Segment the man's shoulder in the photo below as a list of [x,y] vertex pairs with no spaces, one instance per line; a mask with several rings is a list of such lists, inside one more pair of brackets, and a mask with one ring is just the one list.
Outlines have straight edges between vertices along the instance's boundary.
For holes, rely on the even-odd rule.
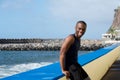
[[65,41],[72,42],[73,43],[75,39],[74,40],[74,36],[70,35],[66,37],[65,40]]
[[74,40],[74,36],[72,35],[68,35],[66,38],[66,39],[73,40]]

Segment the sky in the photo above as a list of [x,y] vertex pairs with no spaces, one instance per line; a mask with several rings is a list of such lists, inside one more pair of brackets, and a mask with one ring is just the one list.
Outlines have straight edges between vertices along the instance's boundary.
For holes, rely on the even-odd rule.
[[77,21],[82,20],[86,22],[87,24],[87,29],[85,35],[81,38],[86,39],[101,39],[101,35],[105,33],[107,33],[106,32],[112,24],[114,17],[114,9],[116,9],[119,5],[120,7],[120,0],[0,0],[0,38],[40,38],[44,39],[51,38],[64,38],[71,34],[75,32],[75,25]]

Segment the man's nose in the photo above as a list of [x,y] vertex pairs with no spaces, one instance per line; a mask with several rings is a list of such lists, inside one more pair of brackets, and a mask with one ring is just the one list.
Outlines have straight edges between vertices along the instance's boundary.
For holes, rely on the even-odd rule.
[[78,31],[83,32],[85,31],[81,29]]

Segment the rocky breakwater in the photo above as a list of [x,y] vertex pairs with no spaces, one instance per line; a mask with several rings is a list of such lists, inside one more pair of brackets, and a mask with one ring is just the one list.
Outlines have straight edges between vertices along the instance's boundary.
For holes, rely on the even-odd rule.
[[23,50],[59,50],[62,44],[62,41],[64,40],[60,39],[13,39],[15,40],[11,39],[1,39],[0,42],[0,50],[18,50],[16,51]]
[[[5,40],[1,39],[0,42],[0,50],[9,50],[7,51],[12,50],[18,50],[16,51],[25,50],[60,50],[61,46],[63,42],[63,39],[17,39],[13,41],[12,39],[3,39]],[[109,44],[104,44],[103,45],[102,40],[81,40],[81,45],[80,50],[90,51],[91,50],[96,50],[103,47],[107,46]]]
[[110,45],[112,44],[105,44],[104,41],[100,40],[94,40],[84,39],[86,40],[81,40],[81,45],[80,50],[87,51],[91,51],[99,49]]

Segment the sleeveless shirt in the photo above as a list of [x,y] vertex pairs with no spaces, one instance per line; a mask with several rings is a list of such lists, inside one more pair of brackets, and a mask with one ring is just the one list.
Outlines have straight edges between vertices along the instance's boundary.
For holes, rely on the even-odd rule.
[[78,57],[78,51],[80,47],[80,40],[74,35],[76,34],[73,34],[69,35],[74,37],[74,42],[73,43],[67,51],[65,55],[65,59],[64,66],[65,64],[64,68],[65,70],[69,70],[70,65],[77,63]]

